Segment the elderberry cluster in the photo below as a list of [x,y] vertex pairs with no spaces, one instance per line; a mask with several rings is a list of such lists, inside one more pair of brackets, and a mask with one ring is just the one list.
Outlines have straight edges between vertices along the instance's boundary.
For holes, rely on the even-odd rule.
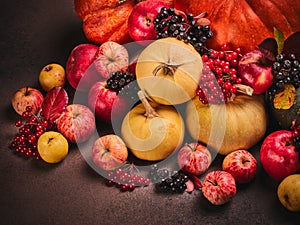
[[210,25],[199,25],[196,18],[191,14],[184,15],[177,12],[174,8],[170,8],[162,7],[160,11],[157,15],[153,22],[156,33],[156,37],[157,39],[169,37],[175,37],[180,40],[183,40],[184,42],[192,44],[197,51],[201,53],[204,51],[205,43],[206,45],[207,40],[213,37],[213,33],[210,28]]
[[158,191],[174,193],[183,193],[187,188],[186,182],[188,181],[188,176],[183,173],[184,172],[178,171],[170,171],[167,169],[159,169],[157,165],[158,164],[151,165],[151,169],[149,173],[149,177],[151,181],[157,183],[156,186]]
[[269,89],[268,94],[272,96],[282,91],[285,85],[289,84],[294,85],[295,88],[298,88],[300,85],[300,65],[299,61],[294,54],[285,55],[283,54],[279,54],[276,56],[275,63],[274,61],[272,66],[273,76],[273,82],[272,87]]
[[110,73],[110,77],[107,79],[106,83],[106,87],[111,90],[114,91],[118,92],[128,84],[134,80],[135,80],[135,78],[132,74],[127,71],[126,72],[116,71],[118,72],[114,72]]

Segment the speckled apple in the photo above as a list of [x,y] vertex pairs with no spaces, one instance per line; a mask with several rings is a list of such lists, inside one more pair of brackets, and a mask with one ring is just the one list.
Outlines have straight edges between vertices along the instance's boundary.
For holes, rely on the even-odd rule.
[[231,174],[234,178],[236,182],[241,184],[250,182],[255,176],[256,175],[257,167],[257,161],[253,155],[248,151],[243,149],[239,150],[237,150],[230,153],[224,158],[222,165],[222,169],[227,172]]
[[189,143],[184,145],[179,151],[177,157],[177,161],[180,168],[184,171],[190,174],[196,175],[200,175],[206,172],[209,167],[211,163],[212,159],[211,155],[207,147],[196,142],[192,143]]
[[92,150],[92,159],[95,164],[100,168],[104,169],[105,170],[112,170],[117,168],[121,166],[126,160],[128,156],[128,150],[125,144],[122,139],[118,136],[114,134],[108,134],[98,138],[94,143]]
[[127,70],[129,63],[129,57],[127,49],[123,46],[115,42],[111,41],[108,41],[101,44],[96,53],[95,58],[94,65],[96,69],[103,78],[107,79],[110,77],[110,73],[120,71],[124,72]]
[[94,114],[92,112],[87,106],[79,104],[71,104],[66,107],[66,109],[57,120],[57,127],[58,131],[64,135],[70,143],[81,143],[88,140],[92,135],[96,129],[95,120]]
[[39,111],[41,107],[44,100],[44,96],[43,95],[38,89],[30,87],[25,87],[18,89],[13,95],[11,102],[14,109],[17,114],[22,115],[22,113],[26,111],[26,106],[31,106],[32,108],[32,113],[35,114]]
[[214,171],[211,171],[206,175],[202,184],[202,192],[205,198],[214,205],[221,205],[226,203],[230,201],[236,194],[236,183],[234,177],[229,173],[224,171],[218,170]]

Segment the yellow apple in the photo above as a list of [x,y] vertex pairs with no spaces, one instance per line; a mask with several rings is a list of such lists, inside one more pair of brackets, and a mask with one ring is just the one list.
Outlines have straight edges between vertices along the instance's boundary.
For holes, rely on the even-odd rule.
[[300,174],[294,174],[288,176],[284,179],[281,182],[278,187],[277,192],[278,197],[281,203],[284,207],[290,211],[295,212],[296,212],[300,211]]
[[58,86],[62,87],[65,85],[66,79],[65,71],[64,67],[59,64],[55,63],[53,63],[45,66],[40,72],[39,76],[39,80],[40,84],[45,91],[47,92],[53,88],[54,87]]
[[67,139],[60,133],[55,131],[49,131],[44,133],[40,136],[38,140],[37,147],[39,153],[41,157],[45,162],[52,163],[57,163],[61,161],[65,158],[68,153],[68,149],[69,147]]

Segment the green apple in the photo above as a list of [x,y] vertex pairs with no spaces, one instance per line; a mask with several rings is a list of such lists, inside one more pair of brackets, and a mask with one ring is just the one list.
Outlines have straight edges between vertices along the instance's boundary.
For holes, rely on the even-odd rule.
[[281,203],[284,207],[290,211],[295,212],[296,212],[300,211],[300,174],[293,174],[288,176],[283,180],[282,180],[278,187],[277,192],[278,197]]
[[53,63],[45,66],[40,72],[39,76],[39,80],[40,84],[45,91],[47,92],[53,88],[58,86],[62,87],[65,85],[66,79],[65,71],[64,67],[59,64],[55,63]]

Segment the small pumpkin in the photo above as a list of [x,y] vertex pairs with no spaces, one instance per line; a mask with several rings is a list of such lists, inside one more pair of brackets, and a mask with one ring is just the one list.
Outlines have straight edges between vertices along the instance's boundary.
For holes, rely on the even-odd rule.
[[[74,5],[75,11],[83,23],[83,30],[86,37],[88,39],[92,42],[97,44],[101,44],[107,41],[113,41],[122,44],[132,41],[127,28],[127,22],[134,5],[138,3],[138,1],[132,0],[74,0]],[[172,7],[174,0],[161,0]]]
[[136,68],[136,76],[137,82],[140,88],[146,95],[159,104],[171,105],[180,104],[188,101],[196,95],[196,90],[198,86],[198,83],[202,74],[203,65],[201,57],[191,44],[187,44],[173,37],[170,37],[157,40],[148,45],[141,53],[137,61]]
[[202,104],[197,97],[193,99],[187,104],[186,113],[186,126],[191,136],[195,139],[206,144],[222,155],[226,155],[235,150],[242,149],[248,149],[255,145],[265,134],[267,127],[267,113],[266,113],[264,100],[261,96],[255,95],[251,96],[243,94],[239,94],[231,101],[230,101],[225,104]]
[[218,49],[222,45],[226,43],[231,43],[235,49],[235,47],[240,47],[247,51],[253,49],[266,38],[273,37],[274,27],[282,31],[286,37],[296,31],[300,30],[300,1],[270,0],[242,0],[238,1],[234,0],[212,0],[208,1],[200,0],[175,0],[175,7],[180,9],[188,13],[192,13],[196,15],[203,12],[208,12],[207,18],[211,21],[211,28],[214,33],[214,38],[206,43],[214,49]]
[[138,94],[142,102],[129,111],[122,122],[121,133],[122,138],[131,152],[139,159],[151,161],[163,160],[169,156],[182,145],[185,131],[184,122],[181,116],[173,106],[163,105],[148,101],[141,90]]

